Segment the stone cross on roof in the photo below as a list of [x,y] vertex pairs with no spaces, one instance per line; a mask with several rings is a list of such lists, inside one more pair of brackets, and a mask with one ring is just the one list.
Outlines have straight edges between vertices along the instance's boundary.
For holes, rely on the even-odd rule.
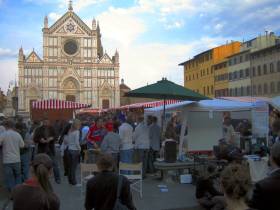
[[72,0],[69,1],[68,9],[69,11],[73,11]]

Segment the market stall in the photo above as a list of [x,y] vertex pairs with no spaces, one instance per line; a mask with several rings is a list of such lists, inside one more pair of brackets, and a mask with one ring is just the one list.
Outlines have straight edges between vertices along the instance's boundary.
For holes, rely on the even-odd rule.
[[[225,112],[229,112],[232,119],[248,119],[252,121],[253,127],[253,131],[258,131],[257,136],[261,135],[266,136],[268,132],[268,104],[262,101],[252,102],[246,102],[234,101],[219,99],[215,99],[211,100],[203,100],[199,102],[195,102],[187,101],[165,107],[167,112],[181,111],[182,126],[180,140],[179,154],[183,153],[182,146],[183,148],[183,142],[186,126],[188,126],[187,146],[189,151],[212,151],[214,145],[218,145],[218,140],[222,138],[222,130],[223,116]],[[163,108],[159,107],[156,109],[145,109],[145,115],[152,115],[161,116]]]
[[73,118],[75,114],[75,110],[90,107],[90,105],[69,101],[60,100],[54,99],[50,99],[48,100],[34,101],[32,104],[31,115],[31,119],[34,121],[38,121],[43,119],[46,118],[53,122],[57,120],[62,120],[67,121]]

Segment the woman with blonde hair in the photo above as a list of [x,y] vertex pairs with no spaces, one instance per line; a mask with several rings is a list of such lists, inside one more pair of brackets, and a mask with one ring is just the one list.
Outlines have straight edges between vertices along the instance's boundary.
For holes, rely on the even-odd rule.
[[246,203],[247,194],[250,189],[251,185],[251,179],[249,171],[249,168],[243,165],[237,164],[232,164],[225,168],[221,175],[221,183],[225,198],[227,206],[227,210],[250,210]]
[[68,155],[68,165],[69,169],[68,174],[68,178],[69,184],[74,185],[78,184],[77,183],[76,178],[76,171],[80,158],[80,153],[81,149],[80,142],[80,131],[81,123],[79,120],[75,119],[73,122],[71,127],[65,140],[65,145],[67,145]]
[[26,181],[22,184],[17,186],[12,193],[13,205],[13,210],[29,210],[34,209],[55,210],[59,210],[60,203],[58,197],[54,193],[51,184],[49,180],[53,166],[53,162],[50,157],[46,154],[41,153],[35,156],[31,164],[32,177]]

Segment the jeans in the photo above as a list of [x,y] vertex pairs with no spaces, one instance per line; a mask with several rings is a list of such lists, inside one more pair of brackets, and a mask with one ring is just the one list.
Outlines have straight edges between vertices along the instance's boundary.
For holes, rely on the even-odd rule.
[[132,162],[133,158],[133,149],[129,149],[127,150],[120,150],[120,162],[127,163],[132,163],[133,161]]
[[155,173],[156,169],[155,171],[154,162],[155,162],[158,155],[158,152],[152,149],[149,150],[148,159],[148,169],[150,173]]
[[69,169],[68,180],[70,184],[76,185],[77,184],[76,177],[76,171],[79,161],[80,155],[80,151],[76,150],[69,150],[69,165],[68,163]]
[[140,156],[140,160],[142,163],[142,172],[144,178],[146,175],[148,163],[148,151],[150,150],[146,149],[137,149],[137,153],[138,152]]
[[25,153],[21,154],[20,158],[21,160],[21,168],[22,180],[23,182],[27,180],[29,177],[30,162],[31,158],[31,151],[29,148]]
[[21,166],[20,162],[16,163],[9,163],[3,164],[4,173],[4,177],[6,185],[6,186],[10,192],[16,185],[21,184]]
[[48,154],[51,159],[52,159],[53,163],[53,169],[54,177],[56,182],[60,182],[60,173],[57,160],[56,161],[55,155],[51,154]]
[[68,176],[69,174],[69,150],[67,149],[68,150],[64,150],[63,161],[64,172],[64,176]]
[[[125,163],[132,163],[133,161],[133,149],[128,149],[130,150],[120,150],[120,162]],[[124,170],[123,173],[124,174],[132,174],[132,171],[128,171]]]

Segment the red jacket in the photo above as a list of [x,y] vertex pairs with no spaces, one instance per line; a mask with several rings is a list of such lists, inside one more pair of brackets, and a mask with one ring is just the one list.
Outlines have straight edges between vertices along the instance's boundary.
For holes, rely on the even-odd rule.
[[98,142],[102,140],[104,134],[104,130],[101,126],[101,128],[97,128],[96,124],[93,124],[90,128],[88,133],[87,136],[87,140],[92,143],[94,142]]
[[108,132],[112,132],[114,130],[114,126],[113,123],[109,122],[107,123],[106,123],[105,127]]

